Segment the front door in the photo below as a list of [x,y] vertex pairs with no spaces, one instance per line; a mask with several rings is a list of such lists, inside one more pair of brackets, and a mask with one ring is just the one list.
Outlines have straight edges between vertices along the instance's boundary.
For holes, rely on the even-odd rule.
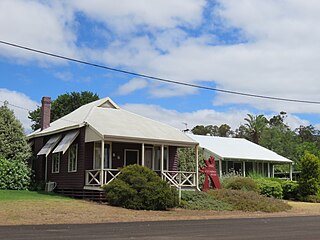
[[151,147],[147,147],[149,148],[145,148],[145,166],[151,169],[152,169],[153,153],[153,148]]

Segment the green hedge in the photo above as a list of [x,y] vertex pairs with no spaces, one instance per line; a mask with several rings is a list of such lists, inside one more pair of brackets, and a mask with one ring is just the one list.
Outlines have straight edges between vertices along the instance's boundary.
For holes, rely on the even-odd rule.
[[283,193],[283,198],[286,199],[290,200],[291,199],[293,200],[298,199],[298,195],[299,187],[298,183],[295,181],[283,181],[282,185]]
[[256,183],[253,179],[245,177],[232,177],[226,180],[225,181],[225,188],[228,189],[238,190],[247,191],[252,191],[257,192],[258,190],[257,184]]
[[308,153],[305,153],[300,162],[301,166],[301,175],[298,182],[299,184],[299,194],[302,198],[306,197],[310,195],[318,195],[320,191],[320,159],[316,156],[312,154]]
[[22,161],[8,160],[1,158],[0,159],[0,189],[3,190],[26,190],[30,186],[31,178],[31,170],[27,165],[26,163]]
[[258,194],[258,193],[251,191],[246,192],[238,190],[224,189],[219,190],[213,190],[208,193],[216,199],[230,204],[234,210],[238,210],[250,212],[258,211],[267,212],[276,212],[291,210],[291,206],[281,200],[273,198],[269,198]]
[[191,191],[182,191],[182,196],[180,206],[182,208],[194,210],[214,210],[219,211],[232,210],[232,209],[231,205],[225,202],[216,199],[212,197],[212,196],[205,192]]
[[135,164],[123,168],[117,178],[109,184],[104,187],[107,200],[111,205],[140,210],[165,210],[174,207],[178,205],[178,194],[175,188],[170,188],[169,184],[164,181],[154,172],[148,168]]
[[283,197],[283,191],[282,187],[280,183],[271,179],[263,178],[256,178],[258,179],[254,179],[258,187],[259,191],[260,194],[268,197],[272,197],[280,199]]

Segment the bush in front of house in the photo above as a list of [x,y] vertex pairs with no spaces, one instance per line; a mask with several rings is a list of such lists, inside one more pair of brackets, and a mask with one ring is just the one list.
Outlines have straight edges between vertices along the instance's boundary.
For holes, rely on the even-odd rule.
[[253,179],[245,177],[232,177],[225,181],[225,188],[228,189],[238,190],[247,191],[252,191],[257,192],[258,190],[257,184],[256,183]]
[[0,189],[3,190],[26,190],[30,186],[31,178],[31,170],[27,165],[25,162],[21,161],[11,160],[7,160],[1,157],[0,158]]
[[181,198],[180,207],[183,208],[193,210],[210,210],[221,211],[232,210],[232,206],[228,203],[218,200],[212,197],[212,196],[205,192],[191,191],[183,191],[182,194]]
[[282,183],[283,195],[283,199],[292,200],[298,199],[298,194],[299,186],[297,182],[295,181],[283,181]]
[[286,211],[292,208],[290,205],[281,200],[273,198],[269,198],[252,191],[245,192],[245,191],[238,190],[224,189],[214,190],[209,192],[210,195],[216,199],[230,204],[234,210],[238,210],[242,211],[251,212],[259,211],[266,212],[275,212]]
[[318,157],[314,155],[309,153],[305,153],[300,162],[301,168],[301,172],[300,177],[298,182],[299,186],[299,194],[301,198],[304,198],[310,195],[314,195],[314,196],[318,195],[320,188],[319,186],[320,182],[320,161]]
[[178,205],[178,198],[177,189],[171,188],[169,184],[161,179],[157,174],[148,168],[134,164],[121,169],[121,172],[116,179],[109,184],[104,186],[107,200],[111,205],[124,207],[125,208],[141,210],[165,210],[169,208],[172,208]]
[[282,187],[280,183],[271,179],[263,178],[256,178],[258,179],[254,179],[258,187],[259,191],[260,194],[268,197],[272,197],[280,199],[283,197],[283,191]]

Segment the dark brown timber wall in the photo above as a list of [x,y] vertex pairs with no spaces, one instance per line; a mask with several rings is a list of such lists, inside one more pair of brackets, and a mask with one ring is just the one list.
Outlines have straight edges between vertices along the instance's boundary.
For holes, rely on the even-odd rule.
[[[82,189],[84,185],[85,179],[85,153],[86,155],[85,146],[85,127],[80,129],[80,132],[73,144],[77,143],[78,145],[77,172],[68,172],[68,150],[61,156],[59,173],[52,173],[52,153],[48,157],[48,180],[57,183],[56,190],[63,189]],[[63,133],[66,134],[67,132]]]

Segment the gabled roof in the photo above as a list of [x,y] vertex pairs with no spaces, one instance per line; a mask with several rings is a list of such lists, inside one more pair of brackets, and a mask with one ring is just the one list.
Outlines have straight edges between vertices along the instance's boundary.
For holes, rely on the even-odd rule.
[[30,138],[49,135],[56,133],[79,128],[84,126],[88,126],[93,129],[105,139],[119,139],[123,140],[128,139],[132,140],[175,143],[182,145],[192,146],[197,145],[197,143],[179,130],[173,127],[139,115],[130,112],[122,109],[109,98],[104,98],[82,106],[69,114],[51,123],[49,127],[41,131],[36,131],[27,136]]
[[242,138],[229,138],[223,137],[205,136],[188,134],[188,136],[198,142],[200,147],[203,148],[212,153],[216,156],[222,159],[246,160],[259,161],[279,162],[284,163],[292,163],[292,161],[272,151],[254,143]]

